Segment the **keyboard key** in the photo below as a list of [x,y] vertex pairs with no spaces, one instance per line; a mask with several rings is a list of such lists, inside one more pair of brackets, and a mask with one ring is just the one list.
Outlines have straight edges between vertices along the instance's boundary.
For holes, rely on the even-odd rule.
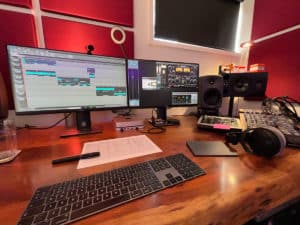
[[46,204],[45,211],[47,211],[55,208],[56,204],[56,202],[51,202],[53,203],[49,203],[47,206]]
[[80,201],[81,202],[77,202],[72,205],[72,210],[80,209],[82,206],[82,202]]
[[68,203],[69,204],[71,204],[77,201],[78,200],[78,196],[73,196],[69,198]]
[[142,196],[143,192],[140,190],[136,190],[132,192],[131,193],[131,197],[134,198],[141,196]]
[[71,205],[66,205],[68,206],[63,206],[61,209],[60,215],[61,214],[63,214],[69,212],[71,209]]
[[151,187],[146,187],[142,189],[144,194],[147,194],[152,192],[152,191]]
[[58,208],[59,207],[66,205],[68,201],[67,199],[64,199],[60,200],[57,204]]
[[102,201],[102,196],[101,195],[99,196],[94,197],[93,202],[94,203],[96,203]]
[[112,192],[112,196],[115,197],[119,196],[121,194],[120,191],[121,190],[115,190]]
[[110,193],[105,193],[103,196],[103,200],[107,200],[107,199],[111,198],[111,193],[109,192]]
[[36,216],[36,217],[34,221],[35,223],[40,222],[46,219],[48,212],[43,212],[45,213],[42,213]]
[[179,176],[175,177],[175,179],[179,182],[183,181],[183,179]]
[[68,221],[69,214],[64,214],[62,215],[61,215],[57,217],[53,218],[51,225],[59,225],[64,223]]
[[48,219],[52,218],[56,216],[58,216],[59,212],[59,208],[55,208],[57,209],[54,209],[50,211],[49,211],[48,215]]
[[172,184],[178,183],[177,182],[175,178],[170,178],[172,179],[169,179]]
[[92,199],[90,198],[83,200],[83,207],[84,207],[88,206],[92,204]]
[[50,225],[50,220],[47,220],[40,222],[35,225]]

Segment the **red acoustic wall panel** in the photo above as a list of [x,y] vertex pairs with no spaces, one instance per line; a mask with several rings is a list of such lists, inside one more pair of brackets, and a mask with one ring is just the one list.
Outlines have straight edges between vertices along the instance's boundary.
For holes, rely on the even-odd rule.
[[[42,17],[45,41],[46,48],[53,49],[86,53],[87,51],[86,49],[87,45],[92,44],[95,48],[93,54],[105,55],[110,56],[119,57],[123,57],[122,51],[119,45],[114,44],[111,39],[110,34],[111,28],[103,27],[75,22],[74,22],[46,17]],[[124,46],[126,51],[127,57],[134,57],[133,50],[133,32],[126,31],[126,40]]]
[[263,36],[277,32],[281,30],[295,25],[300,24],[300,15],[299,11],[300,7],[300,0],[290,0],[286,1],[280,0],[256,0],[255,2],[253,22],[252,31],[252,35],[251,39],[254,40]]
[[0,28],[1,32],[0,45],[0,71],[4,77],[5,83],[7,87],[8,91],[9,101],[9,106],[11,110],[13,107],[13,102],[12,97],[10,80],[6,46],[7,44],[35,47],[37,46],[37,42],[35,34],[35,29],[33,16],[26,14],[0,10]]
[[18,6],[22,6],[28,8],[32,8],[32,4],[31,0],[0,0],[0,3],[8,4]]
[[266,69],[269,73],[269,78],[266,92],[267,96],[272,97],[287,95],[287,96],[292,97],[300,101],[300,93],[299,89],[300,79],[300,46],[299,42],[300,38],[300,29],[293,31],[271,39],[258,43],[253,46],[250,51],[249,60],[249,65],[256,63],[263,63],[266,65]]
[[65,1],[57,0],[40,0],[41,9],[47,11],[76,16],[77,17],[81,17],[115,24],[119,24],[132,27],[133,25],[133,0],[71,0],[63,0]]

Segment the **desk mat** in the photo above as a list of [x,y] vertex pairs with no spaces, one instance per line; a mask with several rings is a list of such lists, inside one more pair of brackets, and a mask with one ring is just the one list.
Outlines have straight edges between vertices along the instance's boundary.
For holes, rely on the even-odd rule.
[[219,141],[187,141],[187,145],[195,157],[196,156],[238,156],[237,152],[234,152],[229,149],[223,142]]

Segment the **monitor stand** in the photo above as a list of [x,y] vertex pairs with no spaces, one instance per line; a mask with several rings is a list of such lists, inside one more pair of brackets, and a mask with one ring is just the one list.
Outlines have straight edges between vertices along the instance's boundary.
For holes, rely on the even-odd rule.
[[180,121],[178,119],[170,118],[167,117],[167,107],[156,107],[157,117],[156,119],[150,121],[150,123],[154,126],[168,126],[179,125],[180,123]]
[[60,136],[61,138],[65,138],[75,136],[100,133],[103,131],[100,129],[93,129],[91,125],[91,120],[90,111],[83,111],[85,110],[76,112],[76,128],[72,129],[69,129],[61,135]]

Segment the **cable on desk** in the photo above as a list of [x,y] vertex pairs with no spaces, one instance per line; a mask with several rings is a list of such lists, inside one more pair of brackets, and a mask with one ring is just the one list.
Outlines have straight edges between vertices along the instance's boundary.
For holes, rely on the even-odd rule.
[[69,113],[61,119],[56,122],[53,124],[47,127],[36,127],[31,125],[25,124],[24,127],[18,127],[17,130],[24,129],[35,129],[39,130],[48,129],[52,128],[59,124],[61,122],[67,119],[72,113]]
[[[263,101],[263,110],[267,113],[281,113],[285,112],[289,115],[287,116],[292,116],[296,118],[299,122],[300,120],[300,118],[295,107],[293,103],[300,105],[300,102],[290,97],[286,96],[280,96],[278,97],[272,98],[268,98]],[[277,105],[278,109],[278,112],[274,112],[273,105]]]
[[156,110],[152,110],[151,122],[149,123],[153,126],[152,127],[147,129],[148,130],[143,131],[145,130],[138,130],[142,133],[153,134],[160,134],[166,131],[166,130],[163,125],[154,125],[156,124],[155,121],[154,114],[152,113]]
[[165,132],[167,130],[163,127],[158,127],[154,126],[150,128],[145,131],[141,130],[138,130],[142,133],[155,134],[160,134]]

